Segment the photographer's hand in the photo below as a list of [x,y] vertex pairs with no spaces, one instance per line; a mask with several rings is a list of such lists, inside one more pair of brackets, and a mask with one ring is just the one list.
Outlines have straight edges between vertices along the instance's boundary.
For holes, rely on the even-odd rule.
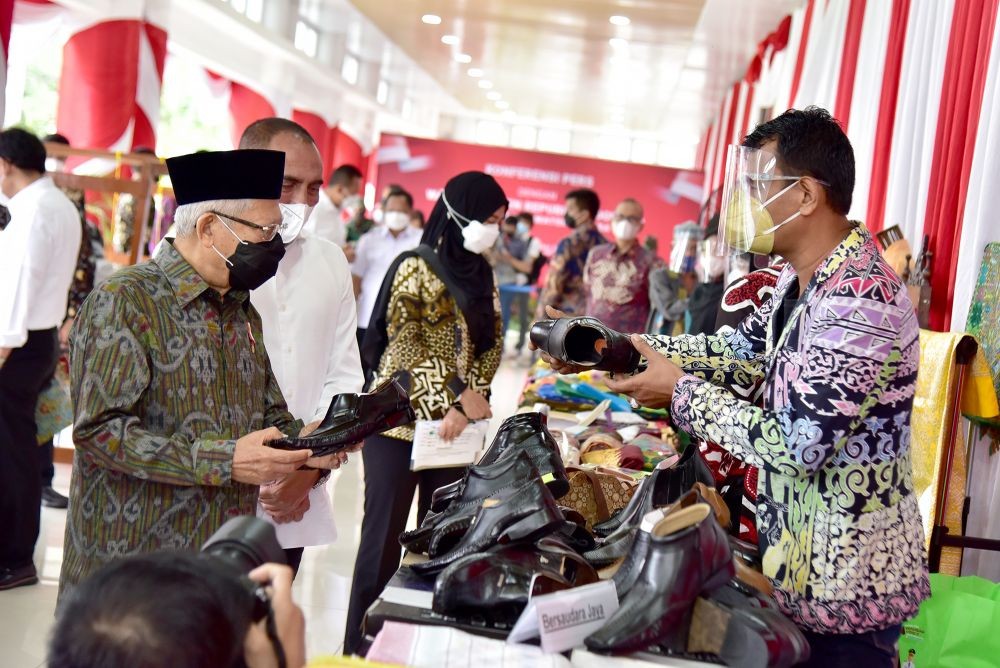
[[[271,563],[267,563],[251,571],[248,577],[255,582],[267,585],[273,615],[278,637],[284,652],[288,668],[302,668],[306,663],[305,640],[305,619],[301,610],[292,599],[291,591],[293,576],[292,570],[288,566]],[[266,631],[267,619],[262,619],[251,627],[244,642],[245,661],[248,668],[276,668],[277,658]]]

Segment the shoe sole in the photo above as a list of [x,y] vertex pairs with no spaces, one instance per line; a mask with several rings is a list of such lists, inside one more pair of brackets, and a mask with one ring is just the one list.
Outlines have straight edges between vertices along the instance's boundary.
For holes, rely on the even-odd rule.
[[15,588],[37,584],[39,581],[37,575],[35,575],[30,577],[19,580],[0,586],[0,591],[3,591]]

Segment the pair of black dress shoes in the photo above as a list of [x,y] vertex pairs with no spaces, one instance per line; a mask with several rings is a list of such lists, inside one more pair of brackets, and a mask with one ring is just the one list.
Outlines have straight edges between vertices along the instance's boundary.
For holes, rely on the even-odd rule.
[[419,528],[401,535],[400,542],[407,551],[427,554],[433,558],[450,551],[471,524],[482,502],[491,497],[500,496],[532,480],[541,478],[553,498],[561,498],[568,490],[568,482],[558,446],[547,429],[545,416],[539,413],[526,413],[510,417],[502,423],[492,443],[474,466],[470,467],[463,478],[434,492],[430,510]]
[[405,374],[386,380],[371,392],[359,394],[340,394],[334,397],[323,420],[313,432],[304,437],[286,437],[266,442],[269,447],[288,450],[311,450],[314,457],[325,456],[342,451],[372,435],[413,422],[416,418],[407,393],[402,383],[409,383]]

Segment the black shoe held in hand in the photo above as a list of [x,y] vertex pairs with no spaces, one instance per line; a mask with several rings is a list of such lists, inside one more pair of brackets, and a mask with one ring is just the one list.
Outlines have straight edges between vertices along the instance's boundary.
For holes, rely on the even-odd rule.
[[595,318],[586,316],[537,321],[532,325],[529,336],[534,345],[554,358],[563,362],[594,369],[618,373],[631,373],[638,369],[641,357],[632,344],[628,335],[611,329]]
[[342,394],[335,396],[323,420],[316,430],[304,437],[287,437],[264,443],[270,447],[288,450],[312,449],[313,456],[325,456],[336,453],[374,434],[413,422],[415,417],[408,395],[396,377],[384,382],[371,392],[360,394]]

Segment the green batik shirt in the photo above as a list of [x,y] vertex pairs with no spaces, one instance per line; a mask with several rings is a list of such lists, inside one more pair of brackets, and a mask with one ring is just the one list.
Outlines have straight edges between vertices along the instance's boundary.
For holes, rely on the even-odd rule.
[[79,311],[71,338],[71,388],[75,411],[74,432],[75,453],[61,577],[61,590],[73,586],[111,559],[164,549],[198,549],[228,518],[255,513],[259,487],[231,480],[236,438],[270,426],[295,435],[303,425],[289,414],[265,352],[259,314],[250,304],[248,291],[231,291],[222,299],[169,243],[163,243],[152,260],[120,271],[94,289]]

